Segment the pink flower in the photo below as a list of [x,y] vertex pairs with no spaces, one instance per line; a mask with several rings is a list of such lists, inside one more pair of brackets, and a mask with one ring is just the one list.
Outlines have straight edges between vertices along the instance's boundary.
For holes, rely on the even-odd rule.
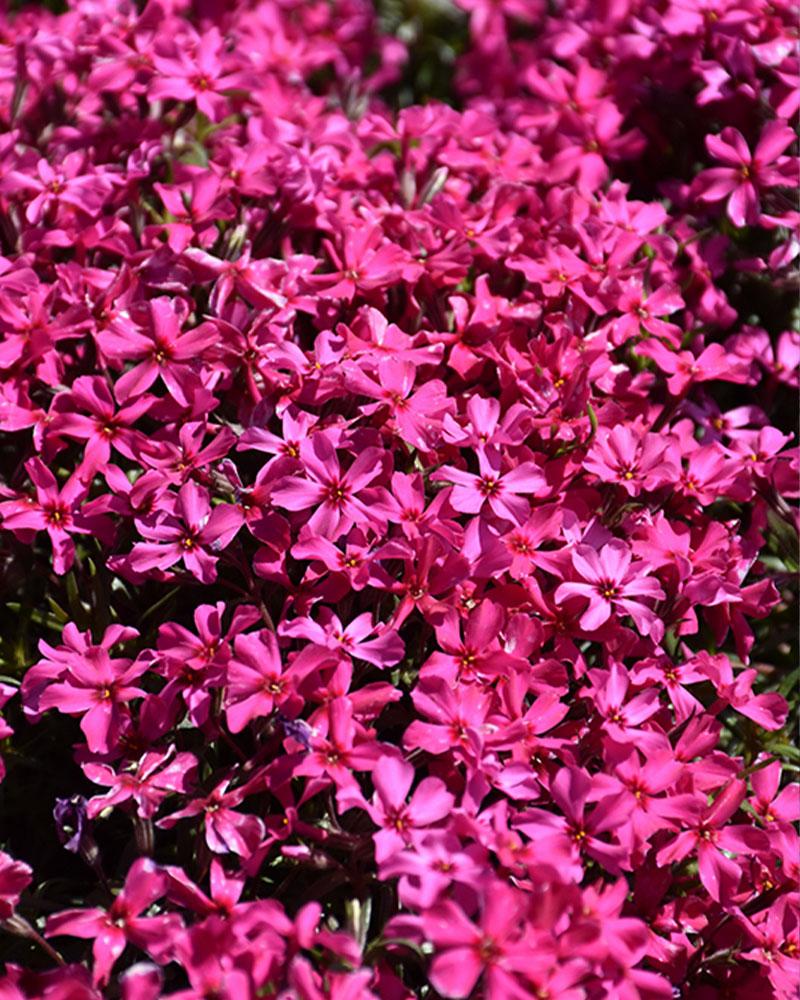
[[767,849],[768,842],[764,832],[746,824],[728,824],[728,820],[736,813],[747,793],[744,781],[733,780],[724,787],[711,805],[705,805],[705,797],[694,799],[688,806],[674,807],[674,816],[691,827],[673,838],[669,844],[659,850],[657,857],[658,864],[668,864],[694,853],[697,857],[700,879],[712,898],[727,907],[733,904],[742,874],[741,862],[732,859],[730,855],[749,854]]
[[712,343],[696,357],[689,351],[674,352],[668,349],[657,340],[650,340],[637,346],[637,352],[654,360],[660,369],[668,374],[667,384],[671,394],[677,396],[684,395],[691,384],[716,380],[741,383],[748,382],[748,366],[743,363],[732,362],[730,356],[720,344]]
[[375,517],[357,495],[383,471],[383,452],[376,448],[368,448],[359,455],[347,471],[343,473],[330,437],[324,433],[317,433],[301,443],[299,450],[305,476],[284,479],[272,492],[273,501],[279,506],[292,511],[301,511],[316,507],[306,524],[310,533],[319,533],[333,541],[355,524],[375,523]]
[[622,317],[614,321],[613,327],[614,343],[621,344],[629,340],[638,341],[643,329],[654,336],[663,338],[672,343],[680,343],[681,332],[679,327],[662,318],[683,308],[685,304],[677,289],[669,286],[663,285],[650,295],[646,296],[640,281],[632,279],[622,288],[616,302],[616,308],[623,313]]
[[[53,406],[51,429],[53,433],[84,441],[84,459],[80,470],[87,479],[95,472],[104,468],[109,463],[112,447],[129,460],[134,458],[134,447],[141,440],[142,434],[132,428],[135,423],[150,407],[154,401],[150,396],[144,395],[125,406],[117,408],[107,382],[99,376],[81,376],[75,380],[69,393],[58,395]],[[87,416],[81,410],[88,411]]]
[[448,900],[436,905],[423,916],[424,933],[437,949],[430,970],[431,983],[442,996],[456,1000],[470,996],[479,979],[483,978],[483,994],[490,1000],[520,1000],[530,994],[516,974],[544,970],[549,964],[547,951],[536,952],[537,935],[528,930],[525,923],[527,904],[525,896],[503,883],[494,881],[485,886],[479,923],[472,922],[455,902]]
[[[195,239],[203,246],[211,245],[217,233],[216,223],[220,220],[232,218],[235,213],[234,205],[223,195],[222,183],[215,173],[204,172],[194,175],[185,183],[177,185],[167,185],[156,183],[154,187],[169,213],[175,220],[164,225],[168,244],[175,253],[182,253]],[[209,255],[203,255],[203,261],[208,260]]]
[[436,626],[436,638],[443,652],[434,651],[420,669],[420,677],[425,678],[436,676],[455,684],[456,680],[471,680],[482,676],[500,674],[507,676],[515,670],[525,669],[527,665],[525,660],[506,652],[501,637],[504,621],[503,611],[497,603],[484,599],[470,614],[462,630],[460,619],[453,610],[444,615],[441,623]]
[[568,582],[560,584],[555,593],[556,602],[575,597],[587,598],[589,602],[580,619],[580,627],[586,631],[598,630],[614,613],[631,615],[638,629],[646,636],[659,630],[659,622],[651,609],[641,599],[662,599],[665,595],[655,578],[649,577],[642,561],[632,563],[631,550],[624,542],[613,540],[598,550],[586,545],[578,545],[572,552],[573,567],[583,582]]
[[140,526],[141,534],[150,541],[136,543],[127,560],[129,566],[137,573],[145,573],[154,569],[169,569],[180,561],[192,575],[204,582],[211,582],[216,578],[218,553],[226,547],[236,535],[243,522],[243,515],[236,506],[224,504],[211,508],[208,493],[193,482],[187,482],[178,492],[173,513],[158,512]]
[[408,843],[412,833],[441,821],[450,813],[455,801],[454,796],[447,791],[441,779],[432,776],[422,780],[412,794],[410,801],[406,802],[415,774],[414,767],[406,761],[387,755],[378,761],[372,771],[372,780],[376,791],[371,804],[364,806],[375,824],[380,828],[373,838],[375,846],[375,859],[380,864],[394,855]]
[[530,508],[523,495],[535,495],[545,487],[545,479],[540,469],[532,462],[524,462],[507,472],[501,472],[502,464],[500,453],[494,449],[478,449],[477,456],[480,474],[476,475],[448,465],[443,466],[432,475],[431,480],[438,482],[444,481],[455,484],[449,500],[454,509],[464,513],[477,514],[487,506],[496,515],[518,525],[523,523],[530,514]]
[[264,825],[262,820],[255,816],[239,812],[236,808],[251,791],[246,784],[230,790],[232,776],[218,783],[208,795],[191,800],[187,806],[159,820],[157,824],[159,828],[170,829],[180,820],[203,815],[205,842],[210,850],[220,854],[233,853],[247,859],[255,850],[264,835]]
[[244,76],[241,72],[225,73],[223,58],[223,40],[217,27],[213,25],[194,37],[191,48],[178,46],[176,57],[154,56],[152,62],[157,74],[152,79],[148,87],[148,95],[151,101],[169,98],[180,101],[193,101],[198,109],[213,122],[220,120],[228,102],[223,92],[241,86]]
[[372,771],[382,752],[374,740],[368,738],[362,727],[355,722],[352,703],[348,697],[335,697],[328,703],[327,711],[321,719],[316,732],[311,736],[309,752],[294,769],[293,775],[332,780],[338,788],[351,795],[356,785],[353,771]]
[[177,913],[144,918],[139,915],[164,895],[166,888],[166,877],[162,869],[147,857],[135,861],[129,870],[124,887],[107,911],[99,908],[73,909],[64,911],[48,918],[46,932],[48,937],[62,935],[92,939],[94,960],[93,981],[98,987],[107,984],[113,967],[129,942],[155,955],[168,954],[170,936],[176,934],[183,925]]
[[641,724],[654,715],[660,707],[658,692],[655,688],[649,688],[629,698],[630,677],[627,670],[614,660],[608,672],[593,671],[589,674],[595,686],[591,696],[598,713],[603,718],[603,728],[611,740],[619,744],[634,744],[642,749],[659,744],[657,739],[648,739],[648,734],[640,729]]
[[19,901],[20,896],[30,883],[32,879],[32,870],[27,864],[17,861],[5,852],[0,852],[0,919],[6,920],[12,916]]
[[361,395],[381,400],[381,404],[362,407],[362,412],[366,414],[375,413],[383,405],[388,405],[400,437],[416,448],[428,451],[435,438],[435,431],[441,424],[442,417],[450,408],[445,385],[439,380],[429,380],[414,392],[414,386],[417,370],[413,363],[390,358],[379,361],[377,383],[354,365],[347,370],[346,380],[349,387]]
[[380,226],[363,224],[345,228],[341,241],[341,250],[337,249],[329,240],[324,241],[325,247],[337,270],[334,274],[315,275],[312,282],[320,288],[320,294],[324,297],[351,301],[357,292],[379,289],[398,281],[407,274],[412,275],[421,271],[407,252],[400,247],[386,240]]
[[320,649],[317,658],[321,661],[336,658],[351,657],[381,667],[393,666],[402,658],[405,646],[396,631],[384,628],[374,639],[367,638],[377,630],[369,611],[360,615],[345,627],[335,614],[325,609],[318,624],[309,618],[296,619],[281,626],[279,634],[306,639]]
[[166,752],[152,751],[145,753],[132,768],[117,770],[108,764],[90,762],[83,765],[83,771],[93,783],[109,787],[109,791],[90,799],[87,806],[87,813],[90,818],[95,818],[110,807],[133,801],[138,815],[144,819],[151,819],[168,796],[175,793],[187,793],[197,780],[198,759],[190,752],[177,752],[172,744]]
[[748,801],[755,811],[762,819],[765,824],[779,823],[796,823],[800,816],[800,787],[796,782],[787,785],[779,791],[782,769],[780,760],[773,760],[765,767],[761,767],[753,772],[750,779],[754,795]]
[[200,388],[198,373],[198,360],[202,351],[216,341],[216,336],[211,326],[199,327],[186,333],[181,332],[183,317],[169,298],[159,297],[147,302],[147,310],[140,325],[127,318],[115,320],[111,327],[100,334],[99,343],[104,354],[116,361],[132,359],[139,362],[116,381],[117,400],[123,403],[144,393],[160,378],[170,394],[182,405],[188,405],[190,397]]
[[[520,813],[514,825],[534,841],[536,845],[555,861],[567,867],[574,864],[575,857],[586,853],[614,875],[630,868],[627,847],[604,839],[602,835],[610,833],[618,838],[626,823],[630,822],[630,809],[625,795],[614,793],[600,797],[593,787],[594,783],[585,770],[571,766],[561,767],[551,782],[549,791],[555,804],[563,815],[559,816],[539,808],[529,809]],[[587,806],[592,799],[597,801],[590,811]]]
[[91,513],[83,503],[89,491],[88,483],[76,471],[60,489],[56,478],[39,458],[32,458],[25,465],[35,489],[35,497],[29,496],[0,503],[0,514],[4,527],[25,537],[43,530],[47,532],[53,548],[53,570],[60,575],[67,573],[73,565],[75,554],[74,534],[94,534],[107,542],[110,538],[110,523],[106,518]]
[[404,850],[395,851],[385,858],[380,868],[381,878],[395,878],[399,876],[398,889],[401,902],[406,906],[416,909],[428,909],[454,884],[469,887],[479,884],[485,863],[485,852],[480,845],[470,844],[463,850],[460,837],[438,830],[424,830],[410,833],[411,844]]
[[61,679],[48,685],[38,699],[37,710],[44,711],[53,707],[64,713],[81,716],[81,728],[85,735],[90,751],[97,753],[108,753],[115,746],[125,721],[129,715],[128,703],[134,698],[145,697],[145,691],[133,685],[133,681],[146,672],[148,664],[143,660],[132,661],[126,658],[110,658],[106,645],[90,646],[83,655],[73,656],[68,659],[66,672]]
[[623,424],[597,432],[596,439],[584,462],[584,467],[604,482],[615,482],[622,486],[629,496],[637,496],[643,491],[650,491],[676,480],[680,470],[667,453],[668,443],[662,436],[648,432],[639,433],[629,426]]
[[421,748],[432,754],[443,754],[451,751],[469,756],[475,755],[480,756],[483,740],[483,732],[490,705],[489,695],[478,686],[454,685],[440,678],[432,677],[414,688],[412,698],[416,709],[422,716],[435,721],[427,722],[415,719],[406,730],[403,743],[409,749]]
[[792,183],[776,164],[784,150],[795,140],[794,131],[781,121],[772,121],[765,125],[754,151],[751,153],[744,137],[737,128],[725,127],[718,136],[706,136],[706,145],[710,154],[726,166],[704,170],[694,181],[699,200],[712,204],[727,198],[727,215],[736,226],[753,225],[760,221],[760,194],[776,186],[787,186]]
[[797,913],[790,898],[782,896],[757,919],[737,914],[738,921],[746,932],[753,947],[741,954],[741,958],[761,965],[776,995],[790,997],[795,990],[800,967],[800,960],[796,957],[800,942]]
[[226,716],[228,727],[232,733],[241,732],[249,722],[256,718],[269,716],[277,706],[284,704],[292,695],[293,682],[290,672],[284,672],[280,654],[274,633],[266,628],[258,632],[237,636],[234,642],[234,653],[228,664],[226,672]]
[[752,687],[758,672],[752,668],[743,670],[735,677],[729,657],[724,655],[712,656],[705,654],[698,661],[698,668],[711,679],[721,702],[729,705],[767,731],[777,731],[784,726],[788,713],[788,706],[784,697],[776,692],[754,695]]
[[54,167],[44,159],[40,159],[36,165],[35,174],[9,171],[0,185],[5,192],[15,193],[20,191],[29,192],[34,195],[27,205],[25,215],[30,224],[40,224],[47,218],[53,219],[62,216],[65,211],[79,211],[89,218],[94,218],[99,212],[106,198],[120,180],[116,175],[91,171],[84,172],[86,161],[84,153],[75,151],[68,154]]

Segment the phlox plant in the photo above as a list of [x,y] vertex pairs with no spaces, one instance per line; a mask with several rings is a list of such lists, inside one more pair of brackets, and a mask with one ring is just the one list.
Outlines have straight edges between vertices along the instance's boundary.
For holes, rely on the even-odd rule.
[[699,1000],[796,998],[800,971],[796,622],[800,472],[796,419],[800,378],[796,11],[787,0],[380,0],[74,0],[0,8],[0,1000]]

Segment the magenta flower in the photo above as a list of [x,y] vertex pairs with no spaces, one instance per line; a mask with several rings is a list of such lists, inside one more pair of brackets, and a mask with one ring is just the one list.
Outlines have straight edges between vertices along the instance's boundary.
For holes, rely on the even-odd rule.
[[218,555],[232,540],[238,532],[244,520],[242,513],[237,506],[222,504],[212,509],[207,491],[189,481],[179,491],[175,500],[174,513],[159,512],[139,525],[141,534],[150,541],[137,543],[127,558],[128,565],[137,573],[146,573],[152,569],[168,570],[180,561],[196,579],[207,583],[216,579]]
[[132,428],[140,417],[147,412],[154,401],[150,396],[144,395],[118,410],[107,382],[99,376],[81,376],[75,380],[69,393],[57,396],[54,403],[51,427],[53,433],[84,441],[84,458],[81,469],[87,479],[107,465],[113,448],[126,458],[133,460],[135,447],[144,436]]
[[631,846],[645,844],[657,831],[676,828],[669,818],[675,799],[674,788],[683,771],[683,767],[670,752],[663,750],[654,752],[642,763],[640,755],[635,748],[613,768],[615,776],[620,780],[628,795],[628,805],[631,815],[631,824],[623,827],[621,832],[623,836],[630,834]]
[[751,948],[742,954],[741,958],[761,965],[777,996],[790,996],[794,992],[800,967],[800,960],[796,957],[800,946],[800,931],[797,914],[790,898],[783,896],[767,909],[759,921],[743,915],[737,917],[750,940]]
[[677,289],[663,285],[650,295],[646,296],[640,282],[632,279],[621,291],[615,307],[624,315],[613,322],[614,343],[621,344],[629,340],[638,341],[642,329],[656,337],[663,338],[672,343],[680,344],[681,332],[679,327],[663,318],[680,310],[685,304]]
[[434,432],[441,424],[442,416],[451,408],[445,385],[439,380],[430,380],[414,391],[417,369],[411,362],[387,358],[380,361],[377,372],[378,382],[374,381],[354,365],[348,369],[346,378],[348,386],[361,395],[380,400],[380,403],[362,407],[362,412],[367,415],[376,412],[384,405],[388,405],[399,436],[415,448],[429,450],[434,439]]
[[[602,796],[585,770],[571,766],[561,767],[551,782],[549,791],[554,803],[561,812],[561,817],[540,808],[529,809],[520,813],[513,825],[533,840],[537,847],[566,866],[573,864],[575,859],[585,853],[598,862],[609,872],[619,875],[624,870],[629,870],[628,850],[622,844],[604,839],[602,835],[611,833],[617,839],[631,818],[627,797],[619,792]],[[592,800],[596,803],[591,809],[586,808]]]
[[393,856],[407,844],[413,832],[430,826],[441,821],[450,813],[455,801],[454,796],[448,792],[441,779],[433,777],[423,779],[406,802],[415,774],[414,767],[406,761],[387,755],[378,761],[372,771],[372,780],[376,791],[371,804],[366,804],[366,810],[375,824],[380,828],[373,838],[375,849],[375,859],[380,864]]
[[35,172],[9,171],[0,185],[1,189],[9,193],[26,192],[34,196],[27,203],[25,215],[29,223],[38,225],[47,219],[51,221],[69,211],[83,213],[85,217],[92,218],[97,216],[105,200],[120,179],[117,175],[90,171],[84,172],[87,163],[84,154],[76,151],[68,154],[54,167],[44,159],[38,161]]
[[587,632],[601,628],[614,613],[631,616],[637,628],[645,635],[657,632],[661,628],[653,611],[642,599],[660,600],[665,596],[657,580],[649,576],[643,561],[633,562],[630,548],[623,541],[613,540],[598,550],[586,545],[579,545],[572,552],[572,565],[583,582],[568,582],[560,584],[555,593],[556,602],[578,596],[587,599],[588,603],[580,618],[580,627]]
[[359,493],[383,472],[383,452],[376,448],[368,448],[359,455],[347,471],[343,473],[330,437],[324,433],[316,433],[301,443],[299,450],[305,476],[285,479],[272,490],[272,497],[276,505],[292,511],[304,511],[314,506],[314,512],[307,521],[308,532],[318,533],[334,541],[353,524],[370,524],[375,522],[375,517],[359,497]]
[[90,646],[83,655],[73,656],[68,659],[66,672],[61,679],[48,685],[38,699],[37,711],[54,708],[63,713],[81,716],[81,728],[85,735],[90,751],[97,753],[107,753],[112,750],[129,715],[128,703],[133,699],[145,697],[145,691],[132,683],[149,669],[146,661],[109,657],[107,645]]
[[193,175],[185,184],[167,185],[156,183],[154,187],[173,220],[163,226],[169,247],[176,253],[182,253],[195,239],[203,246],[211,245],[217,233],[216,222],[232,218],[235,213],[234,205],[224,197],[222,182],[216,174],[205,172]]
[[401,902],[406,906],[422,910],[428,909],[454,884],[469,887],[479,884],[485,863],[485,851],[480,845],[472,844],[463,849],[460,838],[436,829],[416,832],[412,831],[410,835],[411,844],[407,849],[394,852],[385,859],[380,868],[382,878],[394,878],[399,876],[398,889]]
[[26,864],[16,860],[4,852],[0,852],[0,919],[6,920],[12,916],[19,901],[20,896],[30,883],[32,878],[32,869]]
[[284,672],[281,658],[274,632],[262,628],[258,633],[252,633],[237,636],[234,642],[234,652],[225,672],[227,677],[225,707],[228,727],[232,733],[241,732],[249,722],[256,718],[269,716],[277,706],[282,705],[292,697],[293,681],[290,671]]
[[712,343],[696,357],[689,351],[673,352],[656,340],[651,340],[638,346],[637,352],[653,359],[661,370],[669,375],[667,383],[670,393],[676,396],[684,395],[692,384],[716,380],[741,383],[748,382],[748,365],[735,362],[720,344]]
[[[14,2],[0,9],[0,570],[4,594],[0,671],[2,809],[10,844],[32,867],[0,854],[0,931],[20,938],[3,970],[0,1000],[256,1000],[533,1000],[649,1000],[792,997],[798,972],[799,800],[785,728],[796,698],[790,690],[800,461],[789,417],[800,386],[800,335],[789,329],[800,257],[795,127],[800,66],[789,0],[477,1],[372,4],[365,0],[81,0],[73,4]],[[24,784],[30,773],[57,823],[50,839],[74,854],[55,879],[47,845],[25,844],[40,812]],[[38,930],[51,915],[50,931],[72,934],[60,956]]]
[[101,333],[98,339],[102,352],[115,361],[134,360],[138,363],[118,379],[115,386],[117,399],[123,403],[144,393],[160,378],[169,393],[182,405],[188,405],[190,397],[199,389],[198,360],[203,350],[216,342],[216,334],[208,324],[182,334],[182,318],[171,299],[160,297],[150,301],[141,327],[127,318],[115,320],[111,327]]
[[324,297],[351,301],[357,292],[386,287],[404,277],[406,272],[419,273],[421,269],[413,261],[409,254],[400,247],[386,240],[382,229],[377,225],[371,225],[363,225],[346,228],[341,239],[341,251],[329,241],[324,241],[324,245],[337,271],[332,274],[316,275],[313,280],[320,288],[320,294]]
[[732,905],[742,876],[742,861],[734,860],[731,856],[742,855],[746,857],[766,849],[768,842],[765,832],[746,824],[728,824],[728,820],[736,813],[746,796],[746,787],[744,781],[734,780],[726,785],[710,805],[706,805],[705,796],[693,799],[687,806],[674,805],[673,816],[690,828],[676,835],[668,845],[660,849],[657,856],[658,865],[669,864],[693,854],[697,857],[700,879],[712,898],[727,907]]
[[225,91],[240,87],[245,77],[241,72],[226,73],[223,60],[223,39],[216,26],[210,26],[194,38],[191,47],[178,45],[175,57],[156,55],[151,59],[156,72],[148,87],[148,95],[151,101],[168,98],[180,101],[193,101],[198,109],[212,121],[219,121],[227,105]]
[[[162,471],[164,481],[180,486],[191,478],[201,479],[196,473],[208,468],[228,453],[235,440],[233,432],[227,426],[217,430],[206,423],[192,421],[182,425],[175,441],[148,438],[140,439],[136,448],[136,457],[141,464]],[[204,443],[207,436],[213,430],[214,436],[210,442]]]
[[319,648],[318,660],[348,657],[364,661],[380,667],[393,666],[403,657],[404,642],[394,630],[386,629],[374,638],[369,638],[376,630],[371,613],[366,612],[345,626],[335,614],[326,610],[318,623],[309,618],[296,619],[281,626],[280,634],[305,639]]
[[337,788],[351,794],[356,787],[353,771],[371,771],[381,756],[381,749],[375,741],[367,738],[362,728],[355,722],[352,703],[348,697],[335,697],[328,703],[327,710],[311,737],[309,751],[294,769],[294,776],[306,776],[316,779],[328,779],[334,782]]
[[60,575],[67,573],[73,565],[75,554],[74,534],[93,534],[107,542],[111,539],[110,522],[101,515],[90,513],[90,508],[83,504],[90,487],[77,471],[59,488],[56,478],[39,458],[31,458],[25,466],[35,489],[35,496],[0,502],[0,514],[4,527],[23,537],[31,537],[39,531],[46,531],[52,544],[54,572]]
[[[209,276],[216,279],[210,297],[210,304],[215,313],[221,313],[230,297],[235,293],[255,307],[265,309],[272,307],[281,309],[287,305],[287,298],[274,287],[276,282],[275,262],[271,260],[251,260],[250,250],[246,248],[238,259],[233,261],[219,259],[197,247],[188,247],[183,253],[201,280]],[[181,205],[185,212],[185,196],[182,191],[170,192],[156,185],[172,214],[178,217],[184,213],[175,210]],[[221,216],[220,207],[212,201],[207,207],[207,223],[209,227]],[[194,197],[190,205],[194,208],[192,222],[196,225],[203,206],[196,203],[198,199]],[[197,177],[192,184],[199,184],[201,178]],[[172,201],[177,201],[173,208]]]
[[432,677],[415,688],[412,696],[417,712],[434,722],[427,722],[415,719],[407,729],[404,738],[404,745],[411,750],[419,748],[433,754],[443,754],[449,751],[459,752],[468,756],[481,755],[485,726],[490,707],[489,695],[478,686],[453,685],[441,678]]
[[264,824],[258,817],[237,811],[237,807],[250,792],[247,784],[228,790],[233,778],[225,778],[207,796],[191,800],[187,806],[159,820],[157,826],[168,830],[181,820],[201,815],[204,822],[205,840],[209,850],[220,854],[233,853],[246,859],[254,852],[264,834]]
[[698,666],[702,673],[713,681],[721,705],[729,705],[767,731],[777,731],[784,726],[788,713],[788,706],[785,698],[777,692],[769,692],[757,695],[753,693],[752,687],[758,672],[752,668],[744,669],[736,676],[729,658],[724,655],[712,656],[704,655],[698,662]]
[[697,447],[689,455],[679,482],[683,492],[687,497],[699,504],[709,504],[726,495],[733,485],[738,467],[728,456],[725,450],[719,444],[710,444]]
[[618,483],[631,496],[637,496],[643,491],[650,491],[672,482],[681,474],[668,453],[668,443],[659,435],[648,432],[638,432],[627,425],[618,425],[609,430],[605,429],[597,435],[596,439],[584,462],[584,467],[602,481]]
[[592,699],[603,722],[603,728],[610,739],[619,744],[634,744],[643,749],[660,745],[660,741],[640,729],[641,724],[654,715],[660,706],[657,688],[649,688],[628,698],[630,679],[628,672],[622,665],[615,661],[606,675],[601,678],[599,670],[591,674],[595,687],[592,693]]
[[437,676],[454,683],[458,680],[473,680],[477,677],[498,674],[509,675],[518,669],[525,669],[527,663],[518,656],[511,655],[505,649],[501,639],[504,617],[501,607],[493,601],[483,600],[470,614],[462,628],[459,617],[450,610],[436,628],[436,638],[443,652],[433,652],[420,669],[420,677]]
[[780,760],[773,760],[765,767],[761,767],[752,774],[750,779],[754,795],[747,801],[766,824],[779,823],[796,823],[800,816],[800,787],[795,783],[786,785],[782,790],[780,788],[782,769]]
[[188,793],[197,780],[198,762],[195,756],[188,752],[177,752],[172,744],[166,752],[152,751],[145,753],[135,765],[120,771],[106,763],[85,763],[82,770],[93,783],[109,787],[108,792],[88,800],[87,811],[89,818],[95,818],[110,807],[133,801],[139,816],[145,819],[152,818],[160,806],[171,793]]
[[65,935],[93,940],[94,969],[93,978],[95,985],[103,986],[109,981],[111,970],[129,942],[154,955],[163,955],[169,951],[168,939],[182,928],[182,921],[176,913],[144,918],[140,914],[165,895],[166,877],[162,869],[146,857],[135,861],[129,870],[125,885],[108,910],[96,908],[66,910],[48,918],[46,933],[48,937]]
[[464,513],[477,514],[487,506],[496,515],[517,525],[524,523],[530,513],[528,502],[524,499],[525,495],[536,495],[545,488],[545,479],[540,469],[532,462],[524,462],[507,472],[501,472],[502,463],[500,453],[494,449],[478,449],[477,454],[480,475],[473,474],[445,464],[430,477],[432,481],[453,483],[454,487],[449,500],[454,509]]
[[517,977],[517,973],[544,971],[549,964],[547,952],[536,952],[536,935],[526,929],[527,900],[524,896],[502,882],[493,882],[485,887],[479,923],[472,922],[457,904],[449,900],[435,906],[423,916],[423,927],[426,936],[437,948],[430,974],[431,982],[442,996],[456,999],[469,997],[482,976],[485,995],[490,1000],[519,1000],[531,994]]
[[754,225],[760,220],[760,195],[775,186],[789,186],[797,182],[782,171],[779,159],[784,151],[795,139],[795,133],[783,121],[772,121],[765,125],[755,149],[751,154],[746,140],[737,128],[725,127],[718,136],[710,135],[706,137],[706,146],[710,154],[726,166],[704,170],[694,181],[700,201],[712,204],[727,199],[727,215],[736,226]]
[[453,512],[449,505],[450,489],[440,490],[428,504],[421,475],[396,472],[392,475],[390,488],[374,507],[386,516],[387,522],[399,524],[405,536],[410,539],[418,539],[434,533],[450,544],[458,544],[462,537],[461,528],[453,518]]

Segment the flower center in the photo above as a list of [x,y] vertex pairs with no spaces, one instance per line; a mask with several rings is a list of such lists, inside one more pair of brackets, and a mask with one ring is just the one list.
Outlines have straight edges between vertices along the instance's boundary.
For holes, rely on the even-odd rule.
[[488,965],[493,963],[500,957],[500,949],[491,937],[485,937],[477,944],[477,953],[482,963]]
[[328,492],[328,501],[334,504],[341,506],[347,498],[347,494],[345,489],[341,484],[335,483],[330,486]]

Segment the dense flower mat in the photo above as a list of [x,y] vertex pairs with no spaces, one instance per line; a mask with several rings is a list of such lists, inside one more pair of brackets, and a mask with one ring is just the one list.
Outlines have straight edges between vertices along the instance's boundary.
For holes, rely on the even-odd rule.
[[800,101],[795,13],[786,0],[470,0],[371,4],[363,0],[75,1],[62,13],[21,5],[0,19],[0,537],[3,781],[0,791],[0,998],[280,1000],[794,998],[798,979],[798,757],[786,719],[795,696],[798,448],[796,165],[793,124]]

